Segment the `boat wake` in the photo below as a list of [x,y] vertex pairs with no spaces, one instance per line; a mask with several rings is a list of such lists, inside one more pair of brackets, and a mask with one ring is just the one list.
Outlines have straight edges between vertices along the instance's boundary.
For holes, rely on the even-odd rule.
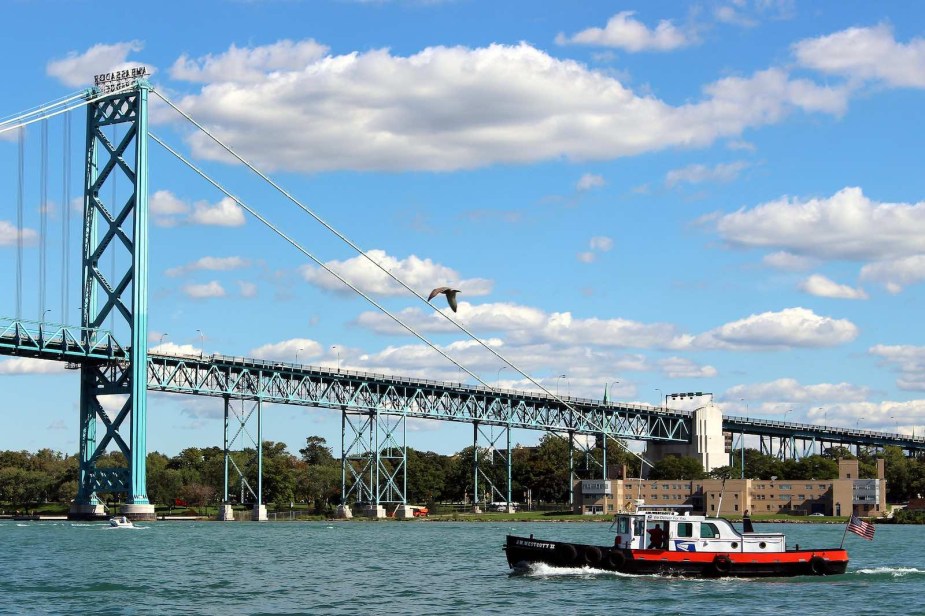
[[515,570],[513,574],[524,575],[538,577],[630,577],[640,577],[637,575],[633,575],[619,572],[593,568],[587,566],[579,567],[555,567],[542,563],[533,563],[521,569]]
[[901,577],[917,575],[925,575],[925,571],[914,567],[878,567],[874,568],[858,569],[857,574],[876,575],[896,577]]

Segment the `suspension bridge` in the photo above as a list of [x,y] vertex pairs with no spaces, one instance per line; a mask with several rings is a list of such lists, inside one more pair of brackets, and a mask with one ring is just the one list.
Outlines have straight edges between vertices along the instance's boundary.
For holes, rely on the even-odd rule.
[[[511,430],[541,430],[568,438],[570,475],[575,480],[575,451],[604,446],[603,464],[594,471],[607,478],[607,447],[624,439],[695,447],[698,436],[696,413],[654,406],[563,396],[553,393],[490,348],[485,347],[535,385],[538,391],[508,390],[490,386],[323,263],[292,238],[197,167],[148,129],[149,97],[153,94],[214,140],[205,128],[150,86],[142,69],[107,76],[95,87],[0,122],[0,132],[19,131],[15,316],[0,318],[0,354],[62,362],[80,374],[78,491],[70,513],[76,519],[103,515],[100,493],[124,494],[123,514],[136,519],[152,519],[155,510],[146,493],[145,459],[147,454],[148,390],[224,399],[225,480],[223,502],[229,504],[229,477],[236,471],[242,483],[246,480],[228,453],[244,447],[249,437],[256,449],[257,482],[246,486],[254,501],[254,519],[265,519],[262,491],[262,414],[266,403],[335,409],[341,412],[342,502],[406,503],[406,420],[416,418],[468,423],[473,427],[474,493],[479,494],[479,481],[491,497],[511,504]],[[172,355],[148,350],[148,156],[149,138],[274,231],[281,238],[471,376],[478,384],[426,380],[221,355]],[[80,324],[47,322],[47,227],[48,123],[54,116],[86,112],[80,281]],[[911,453],[925,450],[923,437],[725,416],[721,431],[740,437],[758,436],[763,451],[796,458],[835,444],[860,447],[898,446]],[[23,318],[24,174],[24,128],[36,122],[41,126],[42,175],[38,319]],[[480,444],[502,457],[507,466],[507,485],[495,485],[479,467]],[[365,257],[364,252],[235,152],[216,140],[228,153]],[[69,236],[62,233],[62,315],[69,315]],[[125,467],[101,467],[96,463],[111,447],[123,453]],[[67,205],[70,162],[64,145],[63,202]],[[72,137],[68,118],[63,122],[65,145]],[[401,280],[394,280],[422,301],[427,301]],[[453,325],[478,340],[453,320]]]

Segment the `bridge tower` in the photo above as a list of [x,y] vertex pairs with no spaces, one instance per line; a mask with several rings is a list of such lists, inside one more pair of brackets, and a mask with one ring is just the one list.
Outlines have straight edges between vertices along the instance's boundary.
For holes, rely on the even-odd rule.
[[[93,90],[87,108],[87,121],[84,208],[81,313],[84,343],[90,345],[107,325],[118,340],[130,341],[126,360],[101,364],[81,363],[79,488],[70,513],[72,518],[94,517],[105,513],[98,492],[124,494],[123,514],[134,519],[154,519],[154,506],[149,503],[146,490],[147,293],[148,214],[147,155],[147,113],[149,84],[139,79],[131,89],[94,100],[101,92]],[[122,467],[99,467],[98,462],[110,444],[115,444],[126,462]],[[98,438],[97,431],[100,426],[105,432]]]

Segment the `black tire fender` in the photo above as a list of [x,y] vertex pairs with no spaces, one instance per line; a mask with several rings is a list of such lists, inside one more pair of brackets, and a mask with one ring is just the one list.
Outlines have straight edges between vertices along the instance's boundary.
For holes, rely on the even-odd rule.
[[619,570],[623,568],[626,562],[626,555],[620,550],[614,549],[609,552],[607,559],[607,563],[611,569]]
[[826,560],[822,557],[817,555],[811,558],[809,562],[811,572],[815,575],[825,575],[827,570]]
[[717,574],[724,575],[729,573],[732,567],[732,561],[727,555],[718,555],[713,559],[712,565]]
[[573,564],[578,555],[577,550],[574,545],[567,543],[560,543],[556,545],[555,550],[554,549],[557,558],[557,562],[561,565],[566,565]]
[[583,549],[582,558],[584,563],[593,566],[599,564],[602,559],[602,552],[597,546],[590,546]]

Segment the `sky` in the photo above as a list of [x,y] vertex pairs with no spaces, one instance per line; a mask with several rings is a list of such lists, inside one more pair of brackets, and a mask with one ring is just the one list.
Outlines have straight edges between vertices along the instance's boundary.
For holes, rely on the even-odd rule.
[[[598,398],[659,405],[672,392],[707,391],[725,414],[922,435],[925,430],[925,334],[921,326],[925,272],[925,175],[920,170],[925,121],[925,8],[910,2],[727,0],[692,2],[548,2],[284,0],[168,2],[98,11],[94,2],[16,1],[5,4],[0,51],[3,119],[90,86],[96,73],[144,65],[153,88],[294,196],[314,217],[276,192],[153,94],[149,129],[304,247],[318,262],[291,246],[154,142],[150,146],[149,346],[171,354],[213,353],[450,381],[477,381],[318,266],[330,267],[488,385]],[[39,125],[26,129],[23,162],[23,293],[16,293],[19,150],[15,131],[0,135],[0,315],[78,325],[83,111],[71,113],[72,146],[65,148],[63,118],[48,121],[48,163],[43,163]],[[76,374],[53,362],[3,357],[0,449],[77,451],[79,386]],[[151,393],[148,402],[148,448],[172,455],[189,446],[222,445],[221,400]],[[297,451],[311,434],[325,437],[339,454],[340,416],[335,411],[268,405],[264,414],[264,436]],[[471,426],[409,420],[408,446],[449,454],[471,444]],[[431,308],[357,254],[350,242],[423,297],[436,286],[460,289],[458,313],[438,297]],[[533,445],[542,434],[517,431],[514,442]]]

